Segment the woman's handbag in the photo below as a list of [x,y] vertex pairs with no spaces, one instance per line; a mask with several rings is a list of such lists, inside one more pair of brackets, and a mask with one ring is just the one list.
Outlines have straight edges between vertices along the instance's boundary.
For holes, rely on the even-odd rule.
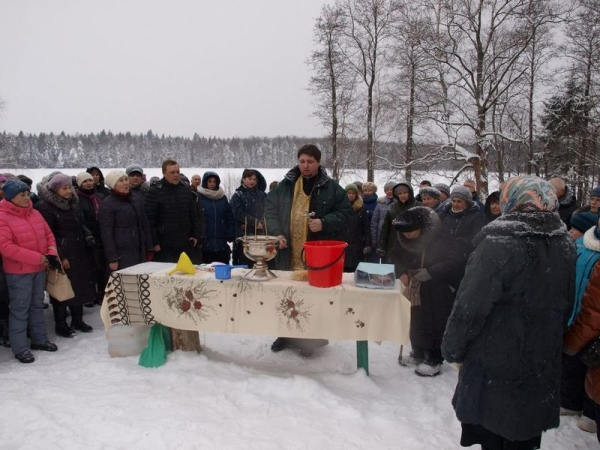
[[591,368],[600,367],[600,335],[588,343],[578,354],[579,359],[586,365]]
[[61,264],[60,269],[56,268],[57,269],[48,268],[47,271],[46,290],[50,296],[58,301],[65,301],[73,298],[75,294],[73,290],[69,279]]

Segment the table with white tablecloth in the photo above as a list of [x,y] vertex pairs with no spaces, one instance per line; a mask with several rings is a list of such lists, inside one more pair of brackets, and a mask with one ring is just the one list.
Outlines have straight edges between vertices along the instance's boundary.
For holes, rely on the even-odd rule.
[[[244,279],[247,269],[233,269],[231,279],[217,280],[212,272],[198,269],[194,275],[180,273],[168,274],[175,264],[148,262],[115,272],[111,276],[106,288],[101,314],[106,328],[116,325],[152,324],[157,323],[182,330],[305,338],[364,341],[366,352],[366,341],[393,341],[403,345],[409,341],[410,304],[402,294],[398,281],[393,289],[368,289],[355,286],[352,273],[344,274],[342,284],[334,287],[324,288],[313,287],[304,281],[293,281],[292,272],[274,271],[278,278],[260,282]],[[368,369],[368,358],[364,369]]]

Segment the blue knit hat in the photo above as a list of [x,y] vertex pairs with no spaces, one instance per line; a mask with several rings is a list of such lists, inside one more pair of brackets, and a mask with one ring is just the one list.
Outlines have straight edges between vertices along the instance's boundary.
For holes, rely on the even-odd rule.
[[600,199],[600,186],[597,186],[591,191],[590,196],[591,197],[599,197]]
[[25,183],[17,179],[18,180],[7,180],[2,187],[3,192],[6,199],[10,201],[17,195],[22,192],[26,191],[30,191],[30,187]]

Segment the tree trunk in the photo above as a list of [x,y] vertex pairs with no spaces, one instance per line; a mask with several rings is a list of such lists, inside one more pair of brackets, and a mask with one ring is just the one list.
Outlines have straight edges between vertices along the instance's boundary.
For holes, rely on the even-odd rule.
[[201,348],[198,331],[182,330],[171,328],[171,332],[172,344],[173,350],[192,351],[201,352]]

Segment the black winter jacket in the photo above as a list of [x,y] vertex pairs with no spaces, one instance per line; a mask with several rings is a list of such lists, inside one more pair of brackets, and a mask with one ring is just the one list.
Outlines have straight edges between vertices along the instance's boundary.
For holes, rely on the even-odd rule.
[[144,206],[148,219],[154,245],[158,244],[163,248],[173,249],[177,253],[189,245],[189,238],[193,237],[201,241],[201,227],[199,221],[197,208],[194,195],[187,186],[180,182],[176,185],[167,182],[163,177],[158,183],[151,185],[145,199]]
[[419,237],[415,239],[406,239],[402,233],[397,233],[400,249],[393,255],[398,278],[406,273],[423,268],[429,272],[431,279],[420,284],[420,305],[411,307],[410,337],[412,346],[424,349],[432,349],[439,350],[447,320],[451,312],[455,295],[455,289],[451,286],[458,286],[466,263],[466,259],[461,252],[456,249],[454,243],[446,239],[441,233],[441,222],[436,212],[429,207],[414,207],[412,211],[418,211],[424,224]]
[[[358,198],[352,205],[352,213],[349,220],[342,225],[340,239],[348,243],[345,256],[344,267],[344,272],[354,272],[359,263],[364,260],[364,256],[363,249],[366,247],[371,248],[371,244],[370,221],[368,213],[360,198]],[[360,206],[356,210],[356,205]]]
[[453,403],[457,417],[462,423],[477,424],[510,440],[527,440],[559,425],[562,337],[573,305],[576,255],[575,246],[557,214],[549,212],[512,212],[500,217],[483,228],[475,240],[476,247],[469,260],[443,339],[442,351],[446,361],[462,363]]
[[99,213],[99,226],[102,237],[102,242],[107,263],[118,261],[118,269],[129,267],[146,261],[146,254],[153,249],[152,237],[149,223],[143,207],[142,198],[137,194],[131,194],[127,196],[120,196],[113,193],[101,203]]
[[[264,228],[264,212],[266,197],[266,181],[260,172],[256,170],[258,185],[253,189],[248,189],[242,185],[240,185],[230,199],[230,204],[236,224],[236,237],[244,236],[244,234],[253,235],[257,222],[262,223]],[[246,225],[248,230],[243,230]]]
[[73,299],[62,302],[68,306],[80,306],[94,300],[94,290],[91,272],[90,256],[86,244],[86,236],[91,235],[90,231],[83,227],[84,220],[82,213],[76,208],[80,198],[74,193],[69,200],[63,198],[43,186],[39,192],[41,200],[36,204],[36,208],[42,215],[48,224],[55,237],[59,258],[69,260],[70,268],[66,270],[75,295]]

